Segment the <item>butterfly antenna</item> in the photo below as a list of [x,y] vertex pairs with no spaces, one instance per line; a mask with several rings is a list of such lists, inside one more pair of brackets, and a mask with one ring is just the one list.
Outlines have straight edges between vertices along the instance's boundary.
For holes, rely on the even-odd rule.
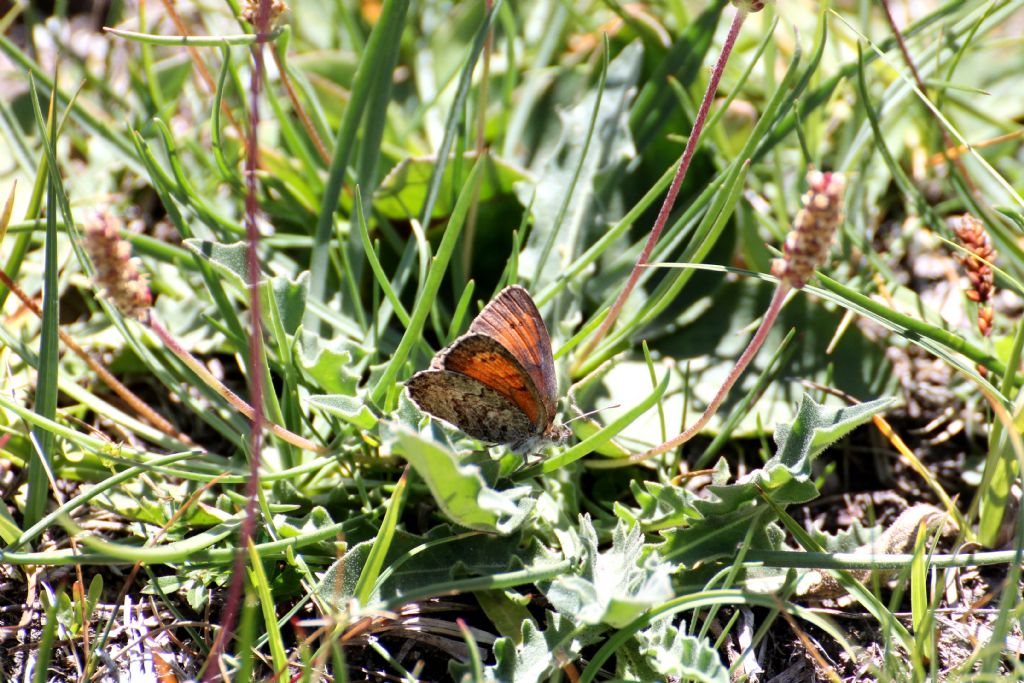
[[621,407],[621,404],[615,404],[613,405],[604,407],[593,410],[576,416],[567,420],[562,424],[567,424],[570,422],[590,416],[602,411]]

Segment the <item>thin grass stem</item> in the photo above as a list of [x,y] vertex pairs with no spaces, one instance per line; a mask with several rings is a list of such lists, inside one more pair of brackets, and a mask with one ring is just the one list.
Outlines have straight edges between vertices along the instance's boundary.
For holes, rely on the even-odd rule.
[[579,367],[607,334],[618,318],[626,301],[632,292],[667,222],[697,146],[720,80],[732,51],[742,25],[747,13],[742,10],[736,10],[720,55],[712,71],[710,79],[674,177],[647,241],[628,279],[601,325],[574,360],[571,372]]

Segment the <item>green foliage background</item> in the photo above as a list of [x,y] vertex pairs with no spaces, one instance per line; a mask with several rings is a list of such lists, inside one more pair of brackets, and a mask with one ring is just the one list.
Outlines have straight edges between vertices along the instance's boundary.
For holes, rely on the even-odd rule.
[[[205,612],[229,582],[245,580],[262,607],[246,613],[226,667],[243,676],[256,650],[271,662],[261,674],[317,663],[343,679],[345,658],[383,663],[395,676],[547,681],[570,662],[581,678],[731,680],[741,662],[727,663],[709,630],[716,616],[730,634],[742,606],[759,609],[755,648],[784,610],[856,659],[864,654],[836,623],[805,608],[784,558],[806,568],[836,549],[801,536],[787,509],[817,498],[827,478],[814,461],[824,448],[894,405],[899,388],[885,349],[917,346],[952,370],[951,394],[986,410],[987,454],[970,463],[975,501],[957,501],[967,537],[991,543],[1001,525],[1020,454],[1020,321],[999,317],[994,335],[983,339],[962,296],[959,318],[944,317],[906,274],[922,252],[955,251],[947,219],[968,211],[983,220],[999,254],[998,285],[1020,295],[1024,201],[1021,197],[1021,2],[946,2],[920,10],[894,3],[910,55],[928,89],[917,92],[880,6],[872,3],[781,3],[745,19],[703,139],[652,261],[686,267],[647,267],[612,333],[587,357],[579,353],[635,264],[680,154],[734,8],[723,1],[620,5],[614,2],[470,2],[296,3],[271,36],[260,108],[258,191],[264,355],[250,359],[243,158],[251,108],[252,30],[231,0],[183,15],[207,81],[163,10],[115,4],[103,21],[121,32],[100,34],[75,22],[46,23],[32,8],[4,23],[5,97],[0,98],[0,188],[18,187],[1,255],[5,274],[43,304],[37,320],[3,287],[1,453],[27,483],[3,498],[0,559],[10,567],[147,563],[131,592],[153,594],[180,618]],[[577,439],[528,458],[478,444],[447,425],[425,419],[403,392],[401,383],[466,328],[482,302],[511,282],[529,288],[551,330],[566,420],[578,410],[616,406],[573,424]],[[231,575],[250,457],[249,422],[154,333],[98,297],[80,234],[97,210],[118,216],[155,294],[153,318],[242,397],[252,371],[267,377],[266,418],[324,447],[312,453],[269,435],[260,454],[259,528],[246,577]],[[770,264],[796,213],[810,166],[848,174],[846,219],[824,276],[791,299],[768,341],[699,444],[636,467],[606,469],[674,435],[703,408],[736,360],[771,293]],[[443,641],[422,675],[379,643],[344,649],[338,637],[359,620],[454,594],[476,631],[433,627]],[[937,623],[896,619],[900,604],[846,574],[842,586],[874,621],[886,655],[869,664],[877,677],[922,679],[944,667],[923,635]],[[80,359],[57,344],[58,325],[182,432],[165,434],[125,408]],[[943,673],[1006,672],[1000,646],[1010,627],[1008,615],[969,659]],[[68,546],[66,513],[118,518],[125,531]],[[60,591],[51,623],[103,632],[108,624]],[[299,645],[293,615],[330,617],[318,640]],[[699,491],[674,479],[686,465],[715,467]],[[914,614],[942,599],[921,569],[915,586],[931,593]],[[209,639],[186,627],[200,664]],[[1007,590],[1000,615],[1019,611],[1019,595]],[[843,391],[862,403],[852,406],[814,385]],[[1013,556],[992,553],[973,562],[1008,562]],[[93,606],[104,595],[102,581],[89,591]]]

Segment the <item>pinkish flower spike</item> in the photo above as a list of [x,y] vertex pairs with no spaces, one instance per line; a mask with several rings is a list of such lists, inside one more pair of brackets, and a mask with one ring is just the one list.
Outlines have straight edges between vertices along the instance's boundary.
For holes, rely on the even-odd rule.
[[755,13],[761,11],[766,5],[768,0],[732,0],[732,4],[738,9],[747,13]]
[[793,230],[787,235],[783,248],[783,257],[773,262],[772,273],[794,288],[802,288],[813,274],[814,270],[825,263],[836,231],[843,219],[842,203],[845,186],[844,174],[812,170],[807,174],[808,190],[802,197],[803,207],[794,219]]
[[953,221],[953,231],[969,254],[959,254],[958,258],[963,265],[972,287],[965,292],[968,299],[978,303],[978,326],[982,336],[987,336],[991,333],[993,314],[990,302],[995,292],[994,273],[989,265],[996,256],[982,222],[968,213]]
[[96,269],[95,282],[100,289],[100,295],[109,299],[125,315],[143,321],[147,319],[152,299],[146,276],[139,271],[139,260],[131,257],[131,245],[120,236],[122,223],[119,218],[107,212],[98,212],[83,228],[83,244]]

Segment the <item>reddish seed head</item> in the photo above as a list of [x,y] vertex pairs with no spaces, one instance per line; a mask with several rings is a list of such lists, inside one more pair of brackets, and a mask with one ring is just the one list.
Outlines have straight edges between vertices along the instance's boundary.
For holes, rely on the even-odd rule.
[[812,170],[807,175],[808,189],[801,198],[803,206],[794,220],[793,229],[788,235],[783,246],[783,257],[773,262],[772,273],[794,288],[802,288],[813,274],[814,270],[823,264],[827,258],[836,230],[843,220],[842,208],[845,179],[844,174]]
[[732,4],[739,9],[748,13],[755,13],[761,11],[767,3],[767,0],[732,0]]
[[96,213],[83,229],[83,244],[96,269],[95,283],[100,289],[100,294],[110,300],[124,315],[145,321],[153,301],[146,276],[138,271],[139,260],[131,258],[131,245],[120,236],[121,220],[106,211]]
[[[252,24],[256,23],[260,2],[260,0],[246,0],[245,5],[242,11],[242,18],[246,21]],[[280,17],[289,9],[284,0],[271,0],[269,16],[269,23],[272,27]]]
[[969,214],[965,214],[953,220],[952,229],[969,254],[960,253],[957,257],[963,265],[971,286],[965,293],[968,299],[979,304],[977,321],[979,330],[983,336],[988,336],[991,332],[993,312],[988,303],[995,293],[994,274],[987,262],[991,262],[996,256],[982,222]]

